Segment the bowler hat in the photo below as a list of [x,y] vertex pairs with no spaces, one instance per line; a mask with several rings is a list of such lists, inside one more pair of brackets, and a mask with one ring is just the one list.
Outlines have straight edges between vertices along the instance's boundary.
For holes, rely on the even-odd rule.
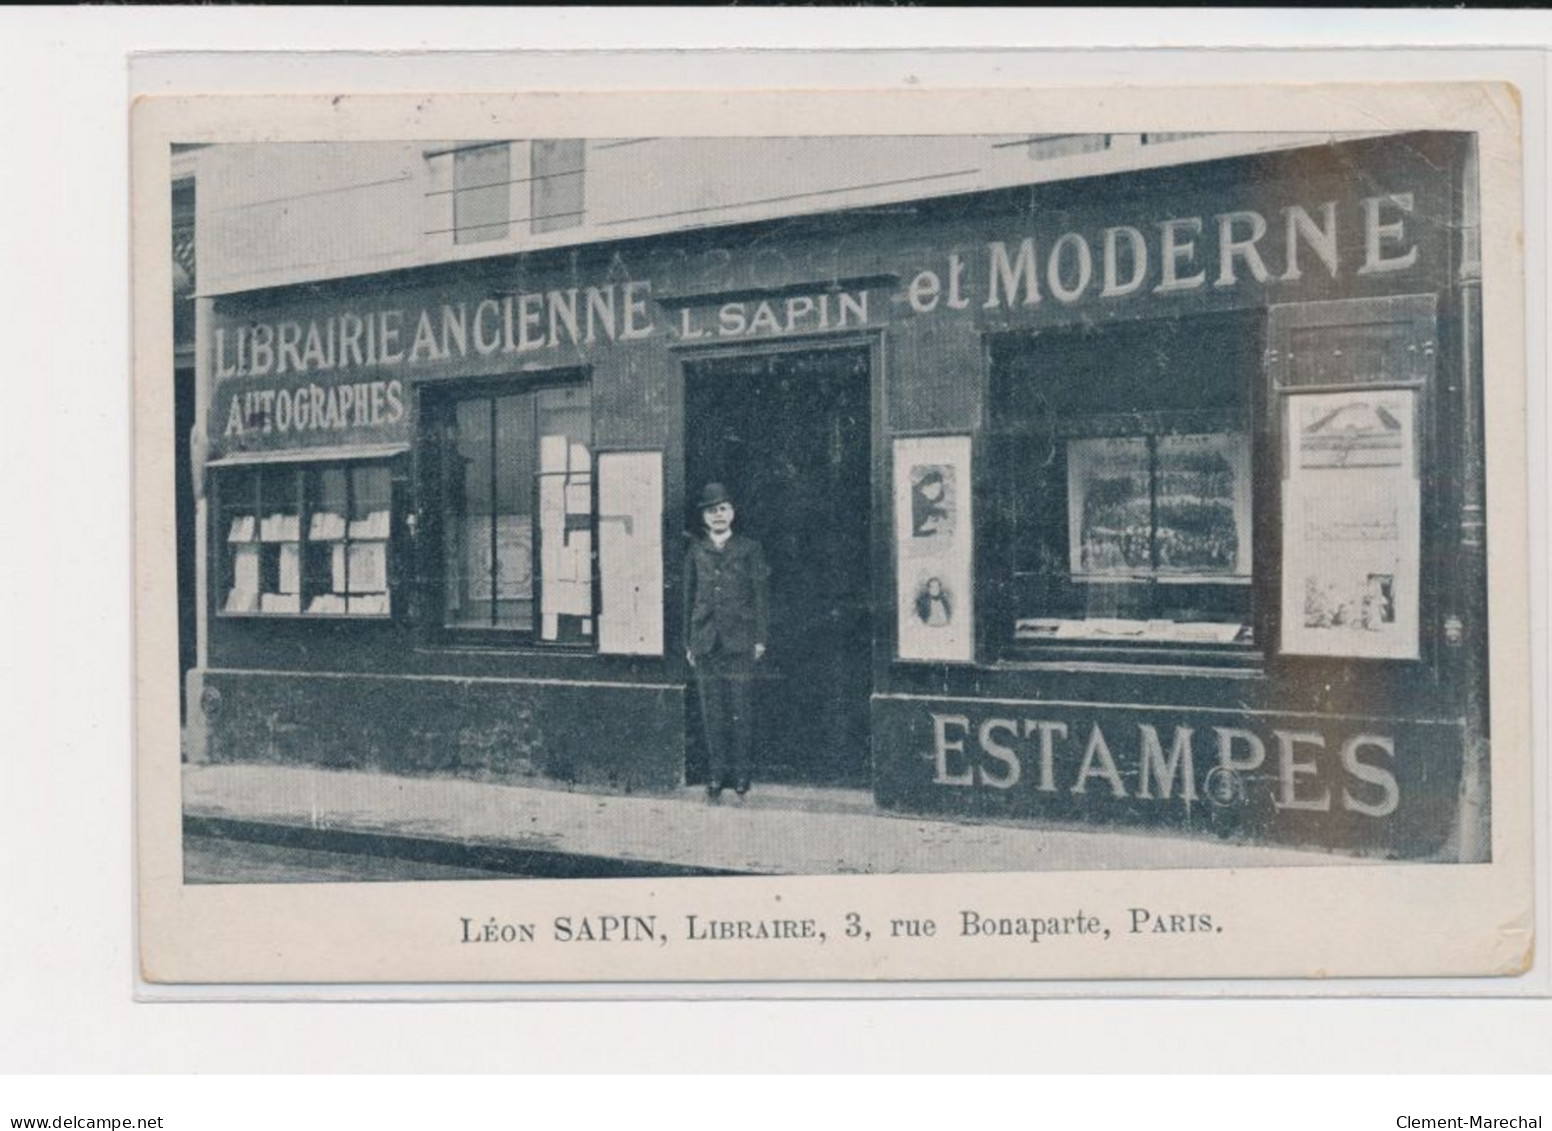
[[719,482],[710,482],[703,487],[698,500],[697,509],[703,511],[717,506],[723,503],[732,501],[732,497],[725,486]]

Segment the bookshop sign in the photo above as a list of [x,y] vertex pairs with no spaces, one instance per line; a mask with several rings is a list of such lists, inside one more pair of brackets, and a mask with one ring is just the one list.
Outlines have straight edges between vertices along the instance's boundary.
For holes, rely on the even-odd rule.
[[1410,856],[1437,852],[1450,824],[1460,771],[1461,731],[1457,723],[1218,712],[1190,707],[1087,706],[890,696],[875,699],[875,755],[886,802],[911,809],[1022,817],[1212,828],[1219,833],[1352,849],[1391,849]]
[[[1228,194],[1198,198],[1180,211],[1084,210],[1054,212],[1045,222],[944,228],[936,254],[880,243],[866,286],[791,277],[750,279],[751,294],[737,298],[694,266],[626,262],[623,252],[596,269],[623,281],[511,287],[471,280],[417,287],[385,301],[343,300],[320,305],[316,293],[263,310],[219,312],[211,327],[210,365],[217,392],[210,430],[218,447],[237,449],[336,444],[352,438],[401,441],[408,423],[407,378],[494,375],[518,366],[589,357],[618,346],[701,344],[849,332],[909,319],[1038,320],[1081,305],[1114,309],[1159,300],[1222,306],[1319,297],[1350,278],[1372,284],[1442,263],[1431,228],[1418,218],[1432,204],[1401,174],[1385,190],[1353,199],[1330,187],[1303,190],[1252,209]],[[754,264],[755,256],[724,247],[699,261]]]

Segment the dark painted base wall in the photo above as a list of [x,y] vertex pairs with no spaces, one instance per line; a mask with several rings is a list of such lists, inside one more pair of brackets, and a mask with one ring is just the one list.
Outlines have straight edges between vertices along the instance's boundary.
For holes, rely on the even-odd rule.
[[512,680],[261,673],[210,671],[204,677],[211,761],[305,764],[396,773],[520,779],[537,776],[580,785],[629,790],[671,789],[683,783],[684,743],[684,690],[670,687],[549,683]]
[[1459,859],[1456,838],[1465,729],[1459,724],[1166,707],[1144,709],[943,697],[874,696],[872,707],[875,796],[882,808],[985,818],[1043,819],[1090,828],[1172,829],[1251,842],[1326,849],[1399,859]]

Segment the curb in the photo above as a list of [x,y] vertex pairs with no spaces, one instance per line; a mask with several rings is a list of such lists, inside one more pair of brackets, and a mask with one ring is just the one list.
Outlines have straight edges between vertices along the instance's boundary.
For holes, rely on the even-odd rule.
[[492,879],[511,878],[563,879],[744,876],[760,874],[727,869],[626,859],[474,841],[470,842],[365,831],[209,816],[184,815],[182,835],[251,842],[289,848],[395,859],[489,871]]

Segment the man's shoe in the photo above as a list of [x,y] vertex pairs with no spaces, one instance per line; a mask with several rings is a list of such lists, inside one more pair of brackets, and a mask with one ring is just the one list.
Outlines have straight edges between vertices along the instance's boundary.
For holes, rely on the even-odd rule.
[[709,784],[706,788],[706,796],[709,803],[718,803],[722,790],[722,786]]
[[740,798],[744,797],[749,791],[751,787],[751,783],[746,779],[739,781],[735,787],[735,791]]

